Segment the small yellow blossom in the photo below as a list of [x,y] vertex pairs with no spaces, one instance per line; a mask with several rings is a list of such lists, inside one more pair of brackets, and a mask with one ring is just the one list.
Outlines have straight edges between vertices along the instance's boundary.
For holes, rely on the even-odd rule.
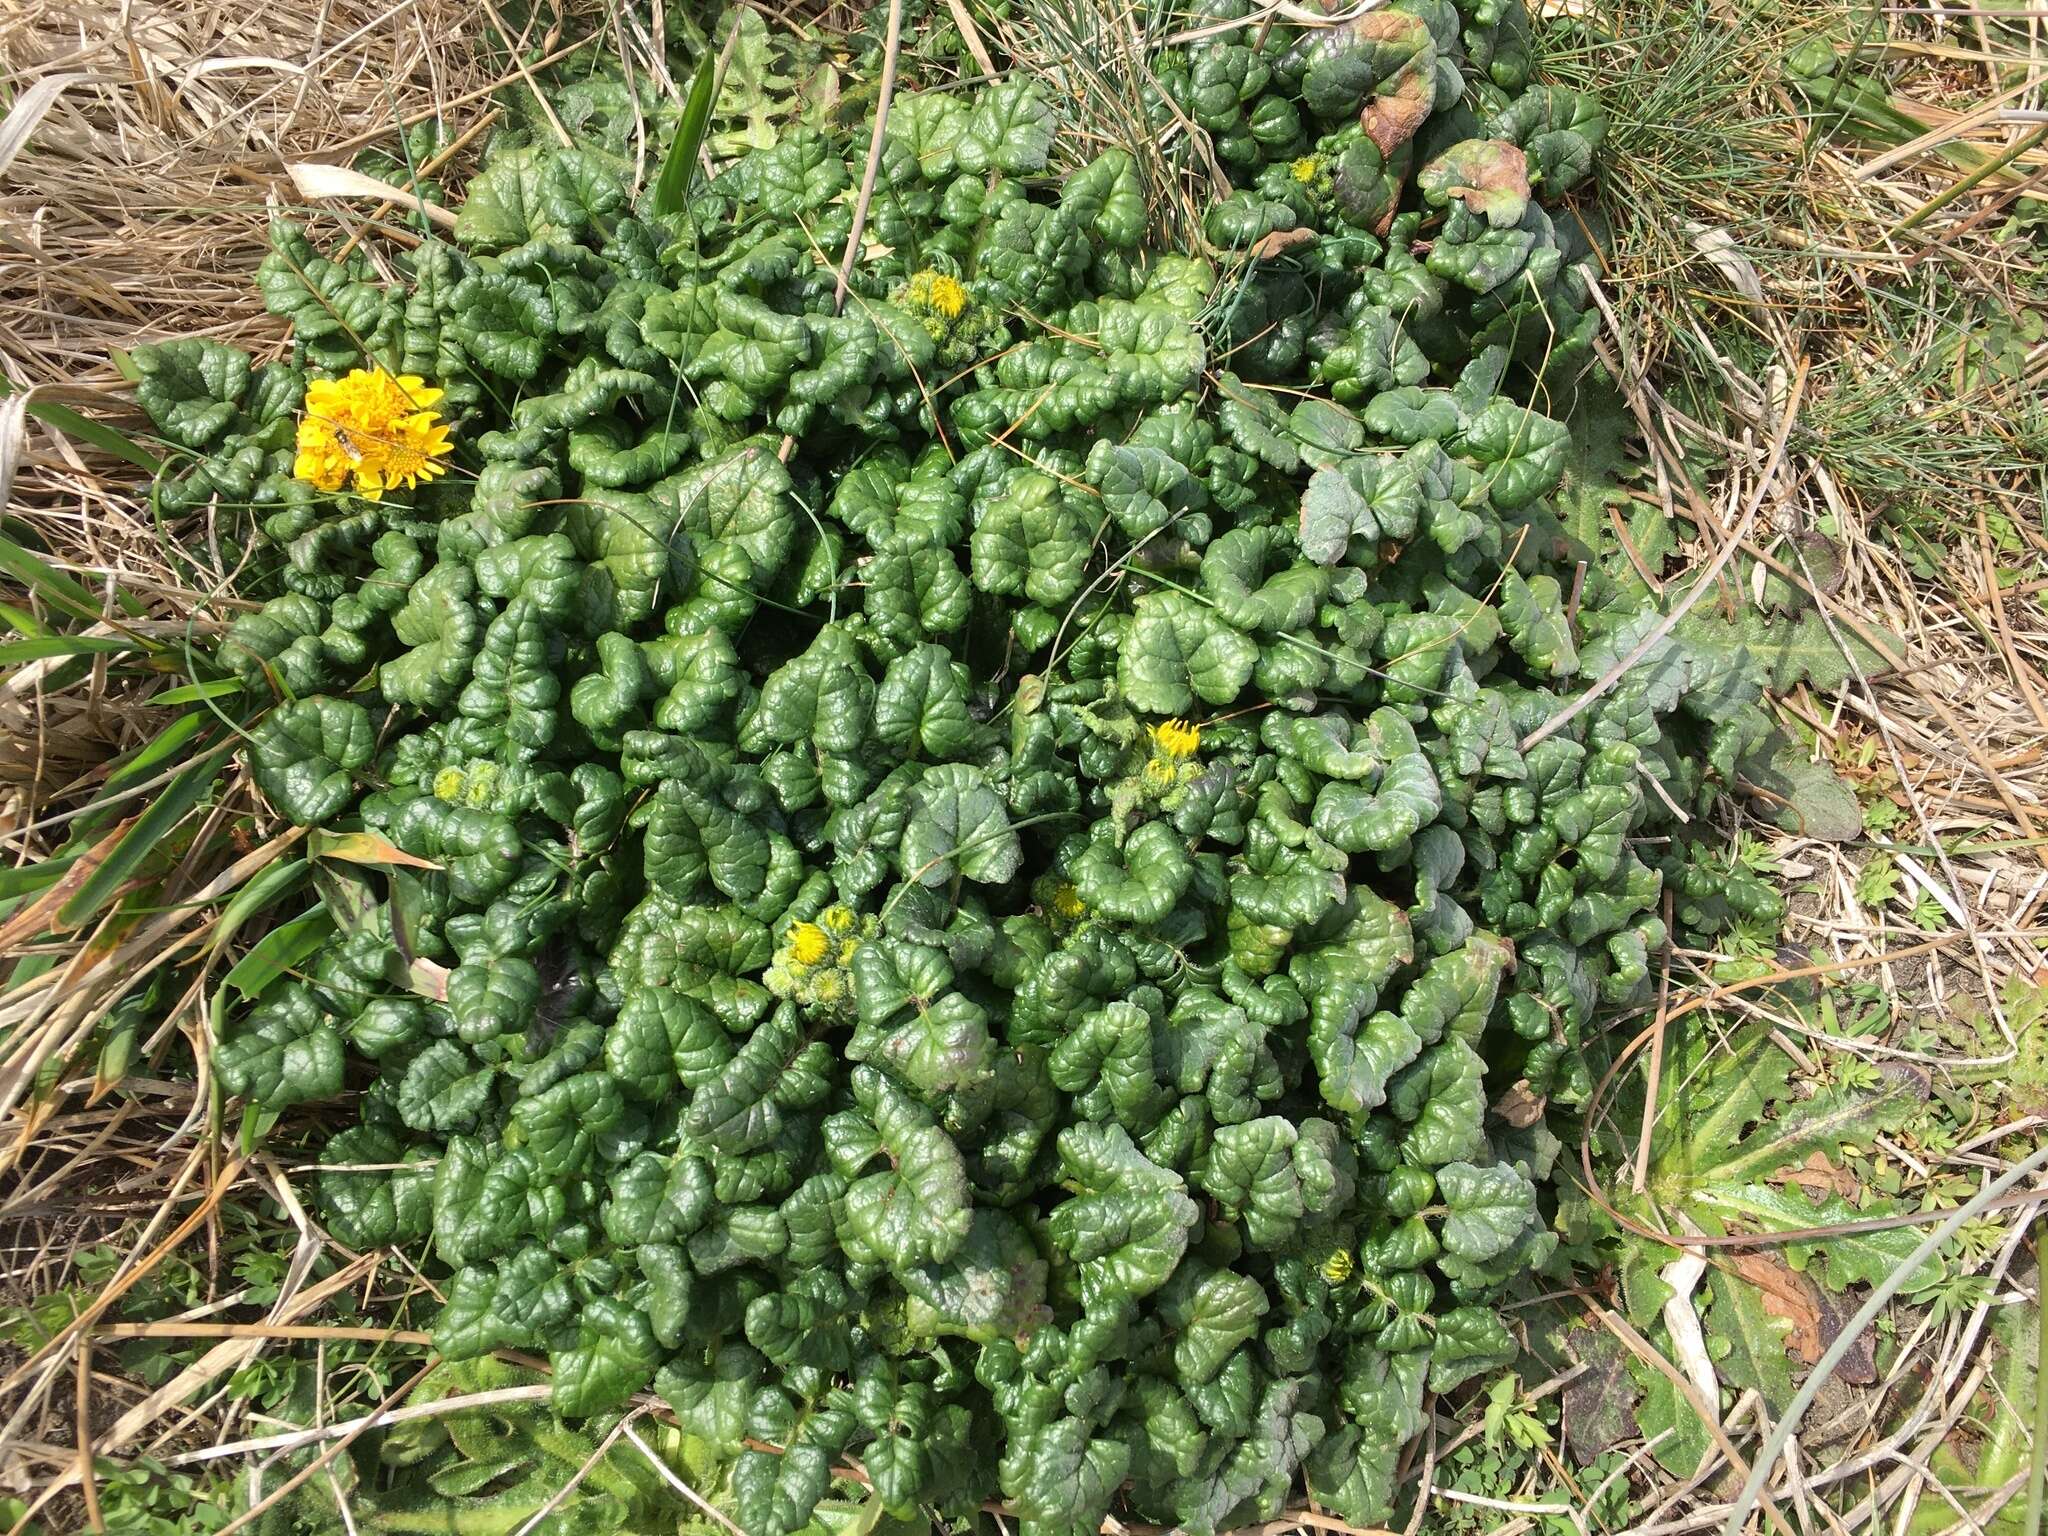
[[832,904],[819,913],[815,920],[793,923],[784,933],[761,980],[772,995],[792,1001],[814,1018],[837,1021],[849,1017],[854,1000],[849,964],[862,945],[880,926],[874,915],[863,916],[844,904]]
[[452,451],[448,428],[434,408],[446,393],[414,375],[394,376],[381,369],[355,369],[339,380],[315,380],[307,387],[305,415],[299,421],[294,475],[323,491],[339,491],[347,484],[369,500],[379,500],[386,490],[407,489],[446,472],[442,458]]
[[1151,734],[1155,747],[1169,759],[1181,760],[1193,757],[1199,751],[1201,728],[1182,719],[1171,719],[1152,727]]
[[906,298],[914,306],[926,309],[947,320],[957,319],[967,307],[968,297],[962,284],[950,275],[927,269],[914,274],[908,285]]
[[806,922],[795,926],[790,933],[790,952],[792,960],[799,965],[814,966],[833,952],[835,946],[826,931],[817,924]]
[[1178,783],[1179,767],[1175,759],[1159,756],[1153,756],[1148,758],[1143,766],[1142,775],[1147,787],[1162,793],[1169,791]]
[[1077,889],[1071,881],[1062,881],[1053,893],[1049,905],[1053,915],[1064,921],[1073,922],[1085,916],[1087,912],[1086,906],[1079,896]]
[[443,767],[436,772],[432,782],[432,793],[436,799],[446,802],[456,801],[462,798],[465,785],[465,777],[461,768],[451,765]]
[[1319,157],[1310,155],[1298,158],[1291,162],[1289,168],[1290,175],[1298,183],[1305,185],[1313,181],[1322,167]]
[[1327,1256],[1320,1267],[1322,1278],[1330,1285],[1340,1285],[1350,1278],[1354,1271],[1354,1261],[1351,1253],[1344,1249],[1335,1249]]

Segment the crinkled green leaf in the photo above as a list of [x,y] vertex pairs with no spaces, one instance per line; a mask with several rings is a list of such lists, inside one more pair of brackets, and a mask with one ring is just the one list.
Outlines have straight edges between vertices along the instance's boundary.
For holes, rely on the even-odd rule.
[[1249,679],[1259,651],[1251,640],[1224,621],[1212,608],[1179,593],[1153,593],[1137,600],[1129,632],[1119,651],[1119,683],[1133,707],[1155,714],[1176,715],[1191,709],[1197,697],[1210,705],[1226,705],[1234,701]]
[[995,169],[1017,176],[1042,169],[1054,136],[1054,113],[1033,84],[1021,78],[1011,78],[978,92],[951,150],[961,171],[978,176]]
[[958,876],[985,884],[998,884],[1013,877],[1022,865],[1023,849],[1011,826],[1002,798],[979,770],[960,764],[940,764],[927,768],[907,800],[907,816],[897,861],[905,879],[931,886],[942,885]]
[[375,748],[375,732],[367,710],[352,701],[316,695],[279,704],[257,724],[251,735],[250,762],[258,785],[276,808],[296,824],[309,826],[332,820],[356,795],[356,775],[367,767]]

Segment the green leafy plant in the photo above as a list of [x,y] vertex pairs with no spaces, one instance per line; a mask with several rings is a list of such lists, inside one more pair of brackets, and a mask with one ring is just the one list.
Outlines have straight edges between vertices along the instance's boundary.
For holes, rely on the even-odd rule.
[[[644,1418],[634,1429],[638,1445],[612,1433],[618,1416],[567,1426],[541,1401],[512,1395],[541,1381],[539,1372],[493,1359],[437,1365],[411,1398],[421,1408],[473,1393],[500,1399],[370,1432],[317,1475],[268,1505],[253,1528],[259,1536],[327,1536],[348,1531],[392,1533],[435,1531],[515,1532],[527,1528],[563,1536],[596,1536],[619,1531],[672,1532],[682,1528],[665,1474],[704,1480],[711,1467],[693,1461],[679,1433]],[[278,1467],[241,1476],[229,1500],[216,1504],[215,1526],[268,1495],[320,1452],[317,1448],[291,1453]],[[338,1500],[346,1500],[348,1519],[341,1516]]]
[[[1792,1060],[1758,1030],[1740,1029],[1724,1035],[1687,1022],[1668,1039],[1645,1192],[1618,1195],[1615,1204],[1630,1219],[1661,1231],[1802,1233],[1763,1252],[1712,1263],[1695,1296],[1720,1380],[1735,1391],[1756,1390],[1769,1411],[1781,1411],[1794,1392],[1800,1347],[1810,1364],[1822,1324],[1837,1313],[1829,1297],[1888,1278],[1906,1262],[1921,1235],[1908,1225],[1827,1235],[1826,1228],[1904,1213],[1910,1206],[1887,1195],[1867,1164],[1884,1137],[1915,1140],[1942,1112],[1918,1068],[1841,1054],[1824,1082],[1795,1075]],[[1656,1455],[1667,1468],[1688,1476],[1711,1449],[1706,1426],[1664,1374],[1629,1364],[1642,1398],[1634,1411],[1645,1433],[1672,1429]],[[1634,1234],[1623,1234],[1618,1267],[1622,1308],[1635,1325],[1661,1338],[1661,1311],[1674,1294],[1663,1273],[1679,1250]],[[1983,1299],[1971,1271],[1993,1233],[1982,1228],[1921,1264],[1906,1283],[1910,1302],[1943,1315]],[[1854,1171],[1855,1204],[1836,1187],[1836,1177]],[[1805,1012],[1812,1000],[1786,994],[1780,1006]],[[1942,1204],[1932,1183],[1921,1191],[1924,1209]]]
[[[1511,7],[1403,0],[1336,28],[1229,27],[1158,54],[1158,127],[1193,122],[1241,188],[1210,208],[1200,249],[1148,248],[1145,189],[1123,148],[1084,159],[1053,104],[1022,79],[892,103],[864,244],[838,301],[867,131],[785,127],[673,207],[635,204],[628,162],[602,143],[494,142],[447,242],[422,243],[393,287],[280,223],[259,282],[298,338],[292,359],[263,368],[209,342],[139,352],[144,405],[177,449],[158,498],[252,503],[275,594],[231,624],[219,658],[248,701],[246,762],[274,812],[308,828],[314,913],[277,927],[237,969],[213,1068],[252,1137],[290,1108],[350,1094],[355,1119],[325,1140],[315,1194],[329,1233],[351,1248],[415,1243],[447,1270],[435,1347],[458,1363],[510,1348],[547,1354],[554,1411],[606,1416],[651,1391],[721,1467],[748,1536],[799,1531],[856,1457],[882,1511],[962,1513],[1000,1495],[1033,1533],[1091,1533],[1112,1507],[1201,1533],[1276,1515],[1301,1488],[1352,1521],[1378,1520],[1425,1404],[1516,1359],[1498,1298],[1556,1256],[1542,1198],[1557,1138],[1488,1117],[1489,1086],[1517,1082],[1563,1115],[1589,1094],[1599,1009],[1648,1001],[1666,894],[1688,935],[1777,921],[1776,895],[1682,842],[1672,807],[1705,808],[1768,737],[1762,691],[1818,675],[1820,640],[1752,613],[1684,619],[1611,545],[1598,462],[1528,400],[1568,394],[1593,332],[1572,226],[1544,206],[1587,176],[1605,121],[1591,99],[1527,82],[1526,21]],[[348,369],[431,388],[456,442],[449,474],[400,489],[393,448],[301,414],[298,441],[326,456],[297,479],[290,425],[313,380]],[[1542,1427],[1507,1390],[1500,1427],[1521,1445]],[[530,1469],[505,1467],[476,1483],[526,1498]]]

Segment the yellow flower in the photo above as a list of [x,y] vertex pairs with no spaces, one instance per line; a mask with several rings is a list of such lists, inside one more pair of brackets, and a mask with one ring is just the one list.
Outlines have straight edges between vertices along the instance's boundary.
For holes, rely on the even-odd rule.
[[1147,757],[1142,770],[1142,775],[1147,785],[1156,791],[1163,792],[1170,791],[1178,781],[1179,767],[1175,759],[1159,756]]
[[850,1014],[854,995],[849,965],[867,937],[877,931],[877,918],[860,914],[847,905],[833,904],[818,914],[815,920],[795,923],[786,930],[761,980],[774,996],[790,1000],[818,1020],[841,1020]]
[[1054,892],[1049,905],[1053,915],[1067,922],[1077,921],[1086,915],[1087,909],[1074,884],[1069,881],[1062,881]]
[[1301,157],[1291,162],[1289,168],[1292,178],[1298,183],[1305,185],[1313,181],[1322,167],[1319,157],[1311,155]]
[[906,295],[908,302],[914,306],[923,308],[947,320],[957,319],[966,308],[968,297],[963,285],[950,275],[927,269],[914,275],[909,282]]
[[825,930],[815,923],[805,922],[796,925],[790,932],[790,955],[795,963],[804,966],[813,966],[824,960],[834,949],[833,942]]
[[1343,1249],[1332,1250],[1319,1268],[1322,1276],[1329,1285],[1340,1285],[1350,1278],[1354,1270],[1354,1261],[1350,1252]]
[[339,491],[352,480],[354,491],[377,501],[386,490],[407,489],[446,472],[440,459],[452,451],[448,428],[434,408],[446,393],[414,375],[393,376],[381,369],[352,371],[339,380],[315,380],[308,385],[305,412],[298,425],[294,475],[324,491]]
[[1180,760],[1193,757],[1199,751],[1201,728],[1182,719],[1171,719],[1152,727],[1151,734],[1156,749],[1170,759]]

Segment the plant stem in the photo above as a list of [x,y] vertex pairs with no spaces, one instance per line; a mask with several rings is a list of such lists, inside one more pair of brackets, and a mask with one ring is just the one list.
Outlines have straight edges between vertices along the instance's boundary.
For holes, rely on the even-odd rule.
[[2022,1536],[2041,1536],[2044,1492],[2044,1469],[2048,1469],[2048,1390],[2044,1390],[2044,1381],[2048,1381],[2048,1307],[2043,1306],[2043,1281],[2048,1275],[2048,1263],[2044,1263],[2044,1239],[2048,1239],[2048,1216],[2043,1216],[2037,1224],[2035,1234],[2035,1303],[2036,1357],[2031,1455],[2025,1509],[2021,1524]]

